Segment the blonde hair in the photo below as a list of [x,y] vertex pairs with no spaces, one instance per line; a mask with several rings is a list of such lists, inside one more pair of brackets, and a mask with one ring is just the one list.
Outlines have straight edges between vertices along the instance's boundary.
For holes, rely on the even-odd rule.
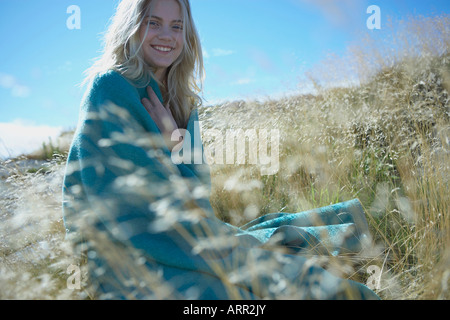
[[[142,50],[142,42],[140,38],[139,31],[144,19],[151,7],[152,0],[122,0],[119,4],[104,38],[104,46],[102,55],[86,72],[87,76],[84,83],[88,82],[97,75],[111,70],[115,70],[138,85],[145,87],[149,84],[151,78],[155,79],[152,68],[146,64]],[[202,104],[202,100],[199,96],[204,73],[202,50],[198,34],[192,16],[189,0],[176,0],[180,6],[183,22],[183,29],[184,47],[179,57],[168,69],[166,85],[158,82],[165,92],[164,98],[165,103],[169,103],[174,118],[180,128],[185,128],[191,111]]]

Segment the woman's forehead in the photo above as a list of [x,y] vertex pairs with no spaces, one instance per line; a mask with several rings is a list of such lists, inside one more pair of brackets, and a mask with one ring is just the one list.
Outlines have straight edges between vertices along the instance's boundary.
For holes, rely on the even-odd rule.
[[146,16],[148,16],[162,20],[175,21],[183,21],[181,6],[178,1],[174,0],[154,0],[150,2],[146,11]]

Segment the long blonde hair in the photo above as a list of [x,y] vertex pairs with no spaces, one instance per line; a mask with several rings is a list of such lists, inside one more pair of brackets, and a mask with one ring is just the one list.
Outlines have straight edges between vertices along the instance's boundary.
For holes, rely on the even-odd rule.
[[[155,78],[152,69],[146,63],[141,49],[142,43],[139,35],[139,31],[146,15],[150,9],[152,0],[122,0],[119,4],[104,38],[103,53],[86,72],[87,76],[84,83],[88,82],[97,75],[110,70],[116,70],[124,76],[139,85],[144,87],[148,85],[151,78]],[[159,83],[166,93],[164,97],[165,103],[169,103],[174,118],[180,128],[186,128],[187,122],[192,109],[201,106],[202,100],[199,95],[201,89],[204,73],[202,50],[198,34],[192,16],[189,0],[176,0],[180,5],[183,21],[183,27],[184,47],[179,57],[168,69],[167,84]]]

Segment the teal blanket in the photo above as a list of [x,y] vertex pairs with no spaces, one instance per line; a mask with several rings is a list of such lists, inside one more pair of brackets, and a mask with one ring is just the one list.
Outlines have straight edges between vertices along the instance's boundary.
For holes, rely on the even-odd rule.
[[[68,159],[63,190],[64,219],[68,238],[87,259],[90,278],[88,282],[96,291],[96,299],[258,299],[379,299],[376,294],[360,283],[341,278],[320,266],[318,257],[358,253],[367,241],[368,229],[363,210],[357,199],[308,212],[267,214],[239,228],[217,219],[209,201],[210,182],[209,167],[204,161],[195,161],[197,155],[203,156],[203,146],[199,136],[197,111],[192,111],[187,128],[189,134],[183,143],[183,163],[175,164],[158,128],[141,103],[141,99],[147,96],[145,87],[131,82],[113,70],[95,78],[84,96],[79,121]],[[161,94],[155,82],[150,83],[162,102]]]

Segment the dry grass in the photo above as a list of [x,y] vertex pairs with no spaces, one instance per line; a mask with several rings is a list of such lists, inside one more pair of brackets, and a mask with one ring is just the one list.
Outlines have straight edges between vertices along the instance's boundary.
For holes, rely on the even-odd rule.
[[[352,48],[346,60],[352,63],[349,68],[357,71],[360,84],[351,86],[329,88],[326,81],[336,83],[336,77],[329,81],[329,71],[324,78],[318,69],[310,74],[317,90],[314,94],[264,102],[244,101],[200,109],[205,147],[211,147],[207,129],[226,130],[230,128],[275,129],[280,130],[279,170],[275,175],[263,176],[256,165],[212,165],[213,192],[211,202],[219,218],[239,226],[259,215],[271,212],[298,212],[358,197],[365,207],[374,243],[374,249],[358,259],[340,260],[340,269],[345,276],[364,282],[368,279],[367,267],[375,264],[382,269],[381,288],[376,292],[385,299],[448,299],[450,279],[450,199],[448,195],[450,172],[450,114],[449,103],[450,81],[450,31],[449,16],[432,18],[412,18],[396,26],[397,33],[383,47],[373,39],[367,39],[366,46]],[[0,299],[69,299],[88,298],[87,292],[67,290],[67,266],[71,264],[70,251],[64,241],[61,213],[61,187],[63,167],[59,158],[43,172],[28,173],[17,170],[1,183],[0,214]],[[342,65],[341,61],[332,61],[334,65]],[[330,71],[325,62],[324,69]],[[395,45],[396,51],[389,50]]]
[[[373,263],[384,270],[379,295],[389,299],[448,299],[450,278],[450,212],[448,192],[450,173],[449,125],[450,57],[449,51],[450,37],[449,16],[443,16],[432,19],[420,17],[400,22],[394,38],[397,51],[391,51],[393,42],[377,48],[379,41],[367,38],[365,47],[352,48],[351,54],[341,61],[332,60],[328,63],[359,71],[360,84],[329,88],[326,83],[344,83],[349,79],[330,76],[330,68],[319,69],[309,75],[317,87],[317,94],[274,101],[232,103],[205,109],[203,113],[205,132],[211,127],[225,131],[229,128],[276,128],[281,130],[280,171],[274,176],[261,176],[257,167],[249,165],[235,166],[213,166],[214,191],[212,202],[220,217],[233,223],[240,224],[254,218],[256,214],[272,212],[297,212],[358,197],[365,206],[376,249],[371,258],[353,265],[353,270],[363,272]],[[365,281],[369,274],[356,278]],[[321,78],[324,69],[329,71]]]

